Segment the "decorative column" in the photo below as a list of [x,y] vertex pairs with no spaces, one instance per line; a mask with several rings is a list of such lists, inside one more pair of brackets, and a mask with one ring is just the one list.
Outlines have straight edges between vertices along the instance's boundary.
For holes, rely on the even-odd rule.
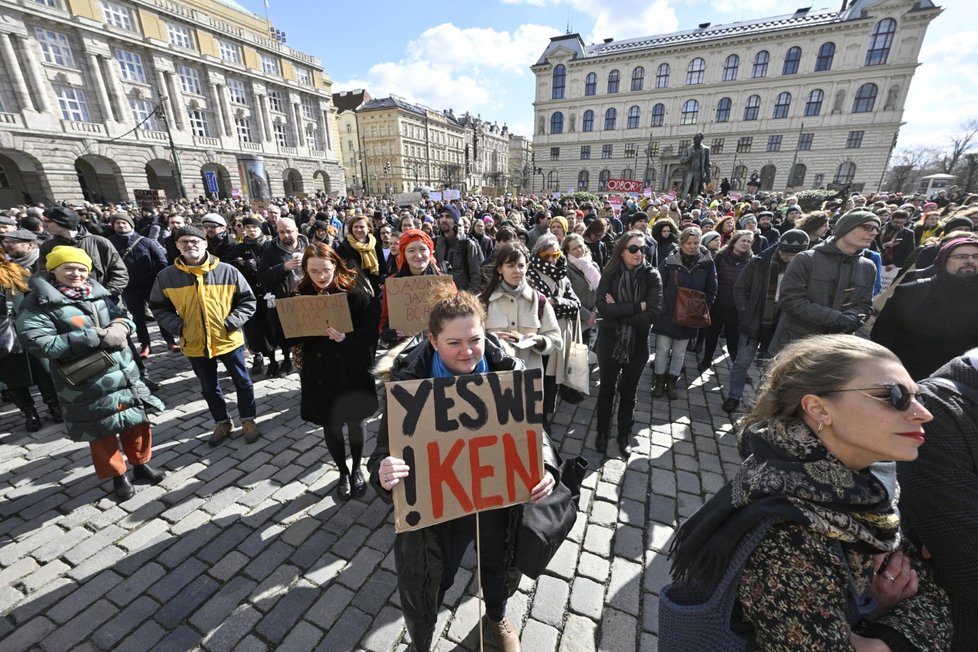
[[6,33],[0,33],[0,50],[3,54],[3,58],[6,62],[6,66],[10,73],[13,82],[13,88],[21,111],[34,110],[34,105],[32,101],[28,87],[19,64],[20,59],[16,53],[10,35]]
[[107,84],[110,102],[113,102],[120,121],[122,116],[129,107],[122,107],[122,102],[125,98],[125,93],[119,78],[118,62],[113,58],[105,55],[97,55],[100,62],[106,66],[105,71],[105,77]]
[[271,126],[269,110],[266,94],[257,95],[257,106],[259,119],[261,124],[265,142],[272,142],[274,138]]
[[162,75],[164,84],[163,89],[166,93],[169,100],[168,116],[172,121],[174,128],[179,131],[185,130],[185,119],[184,108],[179,100],[181,96],[179,95],[173,73],[169,71],[163,71]]
[[291,103],[291,104],[295,134],[295,141],[297,147],[305,146],[305,139],[300,104],[296,102]]
[[85,52],[85,58],[90,70],[90,74],[95,84],[95,88],[102,110],[103,115],[105,120],[114,120],[117,122],[123,122],[122,116],[125,114],[114,115],[112,103],[107,90],[100,63],[99,58],[96,54],[89,52]]

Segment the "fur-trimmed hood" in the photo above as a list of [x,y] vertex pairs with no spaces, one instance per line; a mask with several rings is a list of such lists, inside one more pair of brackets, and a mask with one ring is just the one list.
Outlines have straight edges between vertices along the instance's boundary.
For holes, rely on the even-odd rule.
[[[377,361],[372,373],[379,383],[430,378],[434,350],[427,338],[427,331],[423,331],[391,349]],[[484,353],[491,371],[503,371],[524,369],[523,362],[514,355],[514,349],[507,343],[500,340],[492,333],[487,332],[485,338],[485,349]]]

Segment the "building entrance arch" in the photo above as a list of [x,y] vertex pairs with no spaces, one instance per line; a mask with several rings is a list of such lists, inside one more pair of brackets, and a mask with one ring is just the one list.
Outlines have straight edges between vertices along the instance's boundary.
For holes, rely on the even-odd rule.
[[287,197],[301,197],[305,195],[302,174],[296,168],[286,168],[283,173],[284,193]]
[[761,190],[769,191],[773,189],[775,176],[776,176],[776,167],[772,164],[767,164],[761,168],[760,173],[761,186],[760,187]]
[[215,199],[223,199],[230,198],[232,186],[230,174],[227,168],[220,164],[216,163],[206,163],[201,168],[201,173],[205,194],[208,198]]
[[179,199],[180,195],[174,166],[172,162],[164,159],[153,159],[146,163],[145,170],[149,190],[163,190],[167,199]]
[[120,168],[114,161],[99,155],[87,154],[76,159],[74,166],[83,197],[87,201],[100,204],[111,203],[123,203],[131,200],[125,185]]
[[313,175],[313,179],[316,180],[318,179],[322,186],[323,191],[328,195],[331,191],[331,181],[330,177],[326,171],[322,170],[317,170]]
[[21,204],[53,203],[53,194],[41,164],[37,159],[20,151],[7,149],[0,149],[0,206],[6,207]]

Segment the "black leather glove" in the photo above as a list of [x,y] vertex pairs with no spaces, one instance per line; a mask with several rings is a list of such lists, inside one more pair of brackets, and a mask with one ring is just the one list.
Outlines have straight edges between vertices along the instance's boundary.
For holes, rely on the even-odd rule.
[[862,326],[862,320],[858,317],[860,316],[849,313],[842,313],[833,325],[837,332],[849,334],[855,333]]

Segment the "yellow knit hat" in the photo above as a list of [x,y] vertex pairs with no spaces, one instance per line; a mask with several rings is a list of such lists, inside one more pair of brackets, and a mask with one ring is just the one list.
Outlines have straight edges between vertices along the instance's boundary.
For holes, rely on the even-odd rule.
[[93,262],[89,255],[83,250],[79,248],[70,246],[55,246],[46,258],[46,270],[51,271],[63,264],[68,263],[76,263],[84,265],[90,272],[92,268]]

